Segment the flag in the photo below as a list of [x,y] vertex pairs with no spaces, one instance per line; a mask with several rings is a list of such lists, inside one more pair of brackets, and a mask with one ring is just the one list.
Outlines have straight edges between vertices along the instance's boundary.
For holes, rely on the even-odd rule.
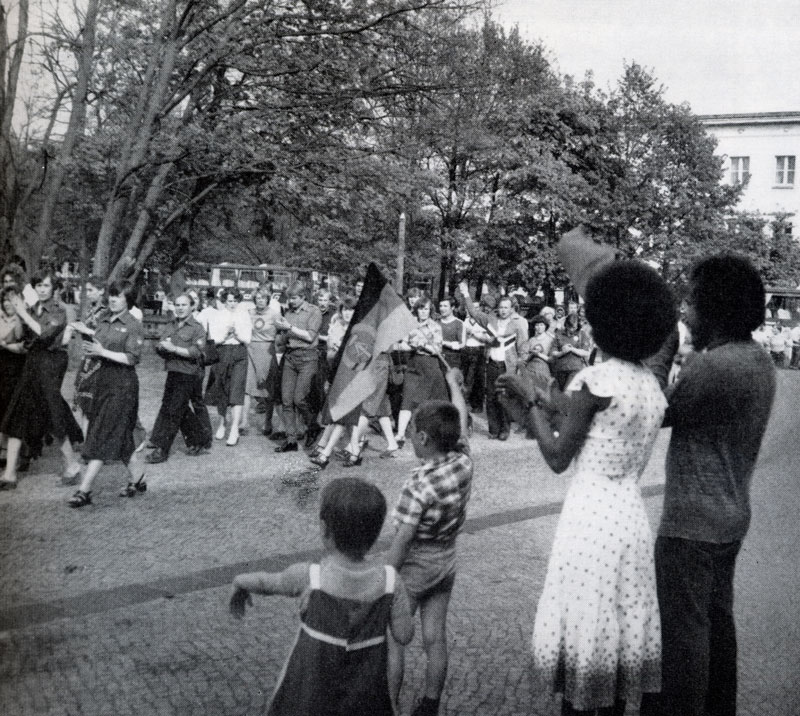
[[558,251],[561,262],[578,294],[585,299],[585,291],[591,277],[602,268],[615,259],[615,251],[611,246],[595,242],[589,232],[581,225],[563,235],[558,245]]
[[374,357],[389,350],[392,345],[407,336],[413,328],[417,326],[417,321],[404,302],[373,262],[368,267],[363,288],[350,323],[334,362],[334,375],[327,398],[327,410],[333,422],[337,422],[356,408],[378,388],[377,377],[370,368]]

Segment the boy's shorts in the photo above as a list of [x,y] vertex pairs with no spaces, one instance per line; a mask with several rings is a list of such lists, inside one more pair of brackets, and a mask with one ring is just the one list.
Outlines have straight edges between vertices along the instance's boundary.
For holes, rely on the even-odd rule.
[[453,589],[456,571],[456,556],[455,541],[445,544],[434,542],[414,541],[410,547],[408,554],[399,571],[409,596],[416,602],[422,601],[436,594],[449,592]]

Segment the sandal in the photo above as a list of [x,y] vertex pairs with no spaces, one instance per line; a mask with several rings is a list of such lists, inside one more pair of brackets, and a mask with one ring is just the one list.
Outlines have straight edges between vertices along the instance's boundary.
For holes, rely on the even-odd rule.
[[77,490],[67,504],[73,508],[78,508],[92,504],[91,495],[91,491],[87,492]]
[[319,470],[324,470],[328,465],[330,461],[330,458],[320,453],[318,453],[313,455],[309,458],[311,463],[315,465]]
[[125,488],[119,493],[121,497],[134,497],[139,493],[144,493],[147,489],[147,484],[144,479],[145,475],[143,473],[137,482],[129,482]]
[[361,454],[354,454],[349,452],[347,458],[344,463],[344,467],[351,467],[360,466],[362,463],[362,458]]

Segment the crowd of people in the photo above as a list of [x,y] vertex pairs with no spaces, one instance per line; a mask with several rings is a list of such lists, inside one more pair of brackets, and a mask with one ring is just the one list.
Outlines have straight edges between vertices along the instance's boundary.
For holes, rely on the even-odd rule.
[[[201,455],[217,441],[228,450],[252,429],[275,441],[276,454],[309,450],[309,471],[317,476],[338,452],[345,467],[362,464],[365,435],[373,428],[386,442],[380,458],[393,459],[409,440],[420,465],[404,483],[392,514],[396,534],[385,555],[370,555],[388,508],[377,488],[355,477],[330,481],[321,494],[320,523],[325,556],[319,564],[298,564],[281,573],[237,576],[230,610],[241,618],[254,593],[304,595],[300,634],[270,702],[270,714],[394,713],[404,670],[403,647],[413,636],[413,616],[419,609],[426,662],[424,693],[414,716],[437,714],[447,675],[446,617],[456,574],[456,545],[472,490],[472,415],[485,409],[489,439],[507,440],[515,423],[534,440],[545,461],[557,473],[575,467],[560,517],[533,628],[533,671],[540,688],[562,695],[562,714],[621,714],[633,702],[648,716],[728,716],[736,711],[736,640],[732,609],[734,566],[750,521],[749,485],[776,389],[773,359],[752,337],[764,320],[765,293],[759,275],[746,260],[724,255],[703,260],[694,268],[679,316],[672,293],[655,271],[636,261],[616,261],[592,271],[581,302],[539,307],[524,317],[515,296],[485,294],[475,301],[465,283],[437,304],[416,288],[405,299],[417,322],[406,337],[369,361],[376,387],[357,409],[335,422],[325,404],[363,283],[339,300],[324,289],[312,295],[302,283],[260,286],[248,307],[234,288],[172,296],[173,315],[156,344],[167,374],[161,405],[150,435],[145,464],[165,462],[180,431],[189,456]],[[131,497],[146,491],[140,459],[137,372],[146,339],[130,283],[89,278],[83,319],[70,322],[55,294],[57,276],[45,271],[30,278],[4,269],[0,342],[3,375],[0,408],[5,465],[0,489],[15,489],[19,474],[51,439],[64,454],[63,483],[79,486],[68,505],[76,509],[92,504],[92,482],[105,462],[121,462],[128,472],[122,496]],[[663,515],[654,543],[638,483],[663,425],[671,425]],[[61,393],[72,339],[83,349],[71,408]],[[335,446],[349,428],[350,440],[341,452]],[[216,407],[216,429],[207,408]]]

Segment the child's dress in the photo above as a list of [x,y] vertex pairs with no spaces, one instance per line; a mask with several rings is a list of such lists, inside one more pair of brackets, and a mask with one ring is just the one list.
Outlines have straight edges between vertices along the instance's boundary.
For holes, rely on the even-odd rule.
[[576,470],[563,505],[535,621],[533,637],[534,672],[539,686],[563,694],[575,710],[587,710],[612,706],[617,699],[638,703],[642,693],[660,691],[660,619],[656,591],[652,536],[638,482],[649,459],[667,404],[654,375],[643,366],[612,358],[579,371],[568,388],[576,392],[586,385],[593,395],[612,398],[608,407],[595,415],[576,459]]
[[393,567],[385,566],[385,591],[379,599],[369,602],[333,596],[323,589],[320,564],[311,564],[309,568],[309,589],[305,608],[301,614],[301,624],[295,644],[279,679],[268,713],[272,716],[292,715],[297,716],[388,716],[394,713],[389,693],[387,673],[387,629],[390,623],[396,575]]

